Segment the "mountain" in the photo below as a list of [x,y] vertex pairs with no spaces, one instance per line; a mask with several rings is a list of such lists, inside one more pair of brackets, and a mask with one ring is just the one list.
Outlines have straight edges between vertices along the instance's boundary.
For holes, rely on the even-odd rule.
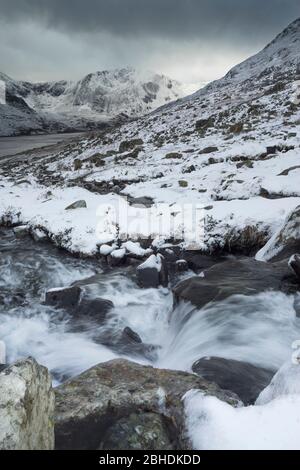
[[131,68],[117,70],[97,72],[88,75],[78,82],[70,81],[64,81],[40,83],[32,83],[13,80],[4,74],[0,74],[0,79],[6,83],[7,106],[0,105],[0,135],[6,135],[36,132],[58,132],[74,130],[96,129],[115,119],[126,119],[146,114],[163,105],[184,96],[184,87],[180,83],[165,76],[149,72],[140,72]]
[[[147,115],[67,145],[65,149],[53,147],[50,157],[35,158],[30,166],[21,164],[5,169],[8,175],[23,178],[24,172],[35,182],[50,187],[52,181],[73,192],[71,199],[85,199],[93,208],[103,200],[118,200],[120,194],[129,196],[129,205],[137,199],[148,204],[161,203],[170,208],[174,218],[180,218],[185,203],[190,207],[202,206],[205,224],[201,242],[197,241],[197,247],[209,251],[224,249],[249,254],[261,247],[281,225],[290,211],[300,204],[300,18],[290,25],[259,53],[230,70],[225,77],[208,85],[192,95],[167,104]],[[75,218],[70,222],[69,217],[66,226],[72,225],[74,233],[68,241],[72,250],[80,250],[76,244],[76,234],[87,240],[88,251],[96,245],[96,235],[83,234],[84,229]],[[187,239],[181,221],[177,220],[178,233],[163,233],[164,238]],[[40,225],[46,224],[51,233],[55,232],[55,219],[44,221],[43,208],[37,210]],[[136,224],[133,224],[127,237],[133,241],[138,238]],[[88,227],[93,225],[94,212],[86,213],[86,221],[91,217]],[[155,227],[149,227],[149,238],[155,238]],[[172,218],[170,226],[177,227]],[[190,233],[196,233],[199,227],[194,228]],[[64,223],[59,219],[60,231]],[[17,198],[18,210],[21,197]],[[55,214],[55,200],[52,207]]]

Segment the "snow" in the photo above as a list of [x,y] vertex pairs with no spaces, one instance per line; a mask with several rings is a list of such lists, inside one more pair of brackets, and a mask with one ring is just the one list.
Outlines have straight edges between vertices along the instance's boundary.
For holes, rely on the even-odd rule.
[[150,249],[143,249],[140,244],[140,243],[137,242],[135,243],[131,241],[127,241],[127,242],[123,244],[123,247],[130,253],[139,257],[143,257],[147,255],[152,253],[152,250]]
[[[137,243],[144,239],[151,239],[154,248],[158,242],[173,239],[182,243],[184,248],[211,251],[231,246],[250,231],[254,239],[248,242],[260,246],[279,230],[290,212],[300,204],[299,172],[300,136],[297,125],[300,118],[300,109],[289,110],[289,100],[298,90],[296,71],[299,53],[300,21],[296,21],[260,53],[234,68],[225,78],[207,85],[195,94],[167,105],[146,116],[110,130],[107,134],[87,136],[59,151],[33,160],[31,165],[9,166],[9,177],[2,175],[0,191],[0,217],[42,228],[53,239],[69,250],[84,254],[95,254],[101,246],[116,243],[127,252],[141,257],[149,255]],[[136,104],[141,84],[160,83],[162,95],[165,89],[177,95],[176,86],[169,88],[170,83],[166,77],[126,69],[117,71],[90,74],[78,83],[74,92],[70,82],[36,85],[46,96],[54,86],[71,94],[76,105],[92,110],[93,98],[99,87],[106,93],[116,94],[115,103],[120,112],[120,99]],[[120,154],[120,143],[135,139],[143,140],[138,156]],[[127,203],[126,195],[136,198],[144,196],[154,200],[152,208],[143,208]],[[66,215],[61,209],[79,199],[85,200],[89,208]],[[212,119],[213,125],[202,132],[195,131],[196,122],[201,119]],[[106,185],[106,194],[96,194],[82,188],[96,185]],[[15,186],[13,182],[23,177],[24,171],[32,184]],[[243,123],[245,131],[237,133],[230,130],[233,123]],[[98,168],[91,159],[98,154],[105,164]],[[276,93],[269,89],[272,84],[278,84],[279,76],[283,85]],[[50,176],[63,182],[58,187],[48,184]],[[209,154],[201,154],[202,149],[213,146],[219,149]],[[169,152],[178,152],[182,157],[175,159],[165,158]],[[46,202],[42,197],[49,189],[54,194]],[[75,158],[81,160],[81,169],[74,169]],[[276,147],[273,155],[266,153],[267,147]],[[267,259],[261,251],[257,259]],[[13,86],[17,86],[12,80],[5,78]],[[18,83],[24,92],[25,83]],[[166,98],[158,93],[157,100]],[[81,187],[75,187],[78,179]],[[51,110],[55,104],[48,103]],[[264,76],[271,76],[268,82]]]
[[103,245],[101,246],[99,251],[102,256],[107,256],[111,254],[116,248],[116,245],[112,245],[112,246],[103,244],[105,245]]
[[190,91],[184,85],[163,75],[148,71],[141,71],[128,67],[128,68],[97,72],[88,75],[78,81],[64,81],[44,83],[32,83],[15,81],[4,75],[0,75],[11,93],[23,99],[23,109],[19,110],[13,106],[0,107],[0,135],[12,135],[26,129],[35,131],[52,130],[55,126],[58,130],[71,128],[83,130],[91,128],[90,122],[94,123],[94,129],[98,123],[106,122],[121,115],[134,117],[146,114],[163,105],[186,95]]
[[235,408],[213,397],[207,397],[197,391],[191,391],[185,397],[185,406],[187,417],[188,434],[195,450],[300,450],[299,440],[300,424],[300,395],[291,395],[278,398],[262,406],[255,406]]
[[[300,395],[300,368],[299,363],[295,364],[290,360],[283,365],[279,370],[272,380],[270,384],[260,395],[257,400],[256,405],[263,405],[267,404],[273,400],[278,398],[285,397],[291,395]],[[297,350],[297,354],[299,354],[299,350]]]
[[159,255],[151,255],[144,263],[139,266],[138,265],[138,270],[151,269],[155,269],[159,272],[160,272],[162,267],[162,263],[161,256]]
[[124,258],[124,257],[126,254],[126,249],[124,248],[120,248],[122,249],[115,250],[111,253],[111,257],[116,259],[120,259]]

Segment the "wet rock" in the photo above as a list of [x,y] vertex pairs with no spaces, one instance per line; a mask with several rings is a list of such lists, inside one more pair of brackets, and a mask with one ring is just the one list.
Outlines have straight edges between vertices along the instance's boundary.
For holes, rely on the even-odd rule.
[[82,208],[87,208],[87,206],[86,201],[82,200],[80,200],[73,203],[64,209],[67,210],[74,210]]
[[[67,382],[56,389],[56,449],[99,449],[123,445],[129,446],[132,450],[142,448],[151,444],[157,446],[160,439],[167,447],[171,442],[172,448],[185,449],[189,447],[186,436],[184,406],[182,400],[183,396],[191,389],[199,389],[206,395],[214,396],[235,406],[239,403],[236,395],[221,390],[216,384],[210,383],[200,377],[188,373],[158,369],[143,366],[123,360],[117,360],[95,366],[78,377]],[[159,417],[150,426],[150,413]],[[121,437],[122,442],[118,441]]]
[[178,260],[176,263],[176,268],[178,272],[183,272],[188,271],[189,267],[187,261],[185,260]]
[[141,344],[142,342],[142,340],[139,335],[130,328],[129,327],[125,327],[122,333],[122,341],[128,343]]
[[215,357],[204,357],[193,364],[192,368],[193,372],[202,377],[210,382],[214,382],[221,388],[225,390],[230,390],[238,395],[245,405],[249,405],[254,404],[260,393],[270,384],[275,372],[255,366],[249,363]]
[[225,260],[225,258],[219,257],[218,258],[213,256],[204,255],[196,251],[186,251],[182,253],[182,258],[187,261],[189,268],[194,271],[199,272],[209,268],[213,266],[218,263],[226,261]]
[[14,227],[14,229],[13,230],[16,237],[17,238],[23,238],[27,236],[28,236],[29,230],[27,225],[22,225],[20,226]]
[[256,255],[256,260],[271,261],[279,261],[290,257],[296,253],[300,253],[300,206],[299,206],[289,214],[282,227],[267,243]]
[[106,299],[98,298],[94,299],[90,298],[83,298],[74,311],[73,314],[80,317],[88,317],[92,319],[96,319],[98,321],[104,321],[108,312],[114,307],[114,304],[110,301]]
[[300,255],[296,254],[294,255],[293,255],[289,262],[289,265],[293,270],[297,276],[300,282]]
[[256,261],[253,259],[249,258],[240,260],[230,260],[216,265],[204,271],[204,277],[193,277],[180,282],[173,290],[176,299],[190,302],[197,307],[200,308],[211,302],[221,301],[233,295],[254,295],[272,289],[287,292],[295,292],[297,288],[295,284],[295,277],[291,274],[287,262],[270,264]]
[[73,308],[77,307],[81,296],[82,292],[81,288],[77,286],[71,286],[73,287],[60,288],[56,289],[52,289],[46,292],[45,299],[45,304],[59,308],[73,309]]
[[73,286],[65,288],[51,290],[46,292],[45,300],[45,304],[66,310],[69,313],[75,318],[82,317],[80,318],[88,317],[103,321],[105,319],[106,315],[114,306],[112,302],[108,300],[100,298],[91,298],[85,294],[83,289],[77,285],[73,285]]
[[162,255],[158,254],[159,255],[152,255],[142,264],[137,268],[137,281],[140,287],[145,288],[158,288],[160,285],[167,288],[169,279],[168,274],[168,270],[166,262]]
[[29,358],[18,362],[4,369],[0,374],[0,450],[52,450],[54,447],[54,393],[52,387],[50,374],[46,368],[41,366],[33,359]]

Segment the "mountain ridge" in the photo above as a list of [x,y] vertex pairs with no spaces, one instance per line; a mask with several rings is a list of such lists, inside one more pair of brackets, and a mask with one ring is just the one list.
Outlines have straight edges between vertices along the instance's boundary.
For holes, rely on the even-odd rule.
[[[116,69],[109,71],[100,71],[88,74],[78,81],[66,80],[33,83],[26,81],[16,81],[4,74],[0,73],[0,79],[6,83],[8,107],[0,107],[0,135],[19,134],[30,132],[43,132],[98,129],[116,120],[137,117],[149,113],[163,104],[180,98],[185,94],[183,85],[176,81],[164,75],[151,72],[142,72],[130,67],[120,69]],[[31,115],[32,119],[27,116]]]

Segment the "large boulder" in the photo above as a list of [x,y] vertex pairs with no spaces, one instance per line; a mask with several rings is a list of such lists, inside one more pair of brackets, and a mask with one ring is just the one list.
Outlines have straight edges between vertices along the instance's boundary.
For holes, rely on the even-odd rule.
[[20,361],[4,369],[0,374],[0,450],[52,450],[54,447],[54,394],[51,383],[51,378],[47,369],[41,366],[32,358]]
[[158,288],[160,285],[164,287],[168,287],[169,278],[167,265],[164,257],[160,254],[156,255],[152,255],[143,263],[137,267],[137,281],[140,287],[145,288]]
[[201,276],[189,278],[179,283],[173,290],[176,301],[182,300],[188,301],[200,309],[211,302],[224,300],[233,295],[254,295],[272,289],[288,292],[297,291],[297,278],[293,274],[289,267],[287,262],[269,264],[249,258],[239,260],[233,259],[216,265],[204,271],[204,277]]
[[290,213],[282,227],[256,255],[256,259],[260,261],[279,261],[288,258],[294,254],[300,252],[300,206],[299,206]]
[[210,383],[200,377],[188,373],[158,369],[140,365],[123,360],[116,360],[97,365],[79,376],[56,388],[56,449],[131,449],[156,450],[164,448],[168,449],[189,448],[186,436],[184,408],[182,398],[190,389],[199,389],[206,395],[212,395],[236,407],[240,402],[236,395],[230,392],[222,391],[216,384]]
[[254,404],[259,395],[270,383],[274,375],[274,372],[263,368],[257,367],[249,363],[215,357],[204,357],[193,364],[192,368],[193,372],[211,382],[215,382],[219,387],[225,390],[231,390],[239,396],[245,405]]

